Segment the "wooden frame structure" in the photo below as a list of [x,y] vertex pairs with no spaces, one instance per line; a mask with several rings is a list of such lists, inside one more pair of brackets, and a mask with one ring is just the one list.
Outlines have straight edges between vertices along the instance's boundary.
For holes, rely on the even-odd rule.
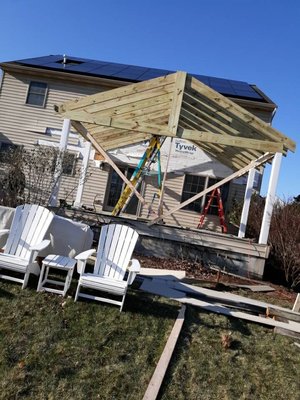
[[[248,172],[251,168],[255,168],[271,160],[275,153],[287,154],[288,150],[294,151],[296,146],[292,140],[240,106],[184,72],[178,72],[173,74],[111,90],[71,101],[55,107],[62,117],[70,119],[74,128],[85,137],[115,170],[124,181],[133,191],[144,205],[148,206],[143,198],[107,154],[108,150],[134,144],[151,139],[152,135],[159,135],[185,139],[190,141],[199,147],[235,172],[220,182],[231,180]],[[214,189],[216,184],[192,198],[189,202],[194,200]],[[185,202],[167,213],[174,213],[188,203]],[[152,224],[159,221],[164,215],[152,219]]]

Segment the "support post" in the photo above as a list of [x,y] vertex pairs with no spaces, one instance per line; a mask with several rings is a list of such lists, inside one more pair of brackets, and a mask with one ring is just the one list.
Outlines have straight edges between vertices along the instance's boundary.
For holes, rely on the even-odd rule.
[[255,174],[255,169],[253,168],[249,170],[246,188],[244,199],[243,207],[241,217],[239,230],[238,235],[239,238],[244,238],[247,224],[250,205],[252,193]]
[[259,244],[267,244],[273,208],[275,201],[276,190],[277,186],[280,168],[282,156],[282,153],[276,153],[272,162],[272,167],[270,176],[268,189],[264,211],[260,234],[259,240]]
[[58,195],[60,186],[62,170],[62,164],[64,153],[67,148],[68,141],[70,130],[71,123],[70,119],[64,119],[63,124],[63,125],[59,147],[59,153],[55,169],[54,176],[54,183],[48,204],[53,207],[57,206]]
[[91,143],[87,141],[86,140],[83,153],[83,157],[78,186],[76,196],[74,203],[75,208],[76,207],[80,207],[82,204],[82,196],[86,179],[87,171],[88,168],[91,149]]

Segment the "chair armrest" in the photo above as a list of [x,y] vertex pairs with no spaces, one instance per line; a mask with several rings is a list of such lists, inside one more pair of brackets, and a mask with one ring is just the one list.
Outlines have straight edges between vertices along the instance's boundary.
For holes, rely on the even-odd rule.
[[141,268],[140,263],[137,259],[132,259],[131,261],[130,259],[130,264],[131,264],[129,268],[129,271],[132,272],[139,273]]
[[132,259],[130,262],[129,272],[127,282],[128,285],[131,285],[133,282],[138,272],[139,274],[140,270],[140,264],[138,260],[136,259]]
[[10,229],[0,229],[0,235],[2,235],[8,233],[9,233]]
[[32,251],[38,251],[38,252],[44,249],[50,244],[50,240],[46,239],[41,242],[35,245],[29,247],[29,250]]
[[83,252],[82,252],[75,257],[75,260],[77,260],[77,272],[81,275],[85,272],[85,268],[87,260],[92,254],[96,252],[96,249],[90,249]]
[[75,257],[76,260],[87,260],[95,251],[96,253],[96,249],[91,249],[87,250],[83,252],[82,252]]
[[34,261],[35,261],[36,257],[37,257],[39,252],[44,249],[50,244],[50,240],[46,239],[41,242],[35,245],[29,247],[29,250],[33,252],[31,253],[29,261],[30,263]]

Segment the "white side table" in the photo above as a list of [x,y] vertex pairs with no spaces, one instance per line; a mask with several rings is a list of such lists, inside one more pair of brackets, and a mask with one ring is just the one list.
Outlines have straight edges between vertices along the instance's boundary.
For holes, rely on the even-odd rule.
[[[68,257],[56,255],[48,255],[42,262],[42,266],[39,280],[37,288],[37,291],[45,291],[60,294],[65,296],[68,289],[69,289],[73,274],[74,268],[77,260]],[[54,279],[48,279],[48,275],[51,268],[60,270],[68,272],[65,277],[65,282],[53,280]],[[55,285],[63,286],[63,290],[53,288],[44,285],[48,283]]]

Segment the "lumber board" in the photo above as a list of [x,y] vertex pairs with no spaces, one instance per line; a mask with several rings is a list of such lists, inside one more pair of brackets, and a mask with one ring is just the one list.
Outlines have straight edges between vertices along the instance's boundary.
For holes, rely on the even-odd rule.
[[300,339],[300,333],[291,331],[292,330],[285,329],[281,327],[276,326],[275,328],[274,326],[274,333],[286,336],[293,338]]
[[216,304],[214,302],[204,301],[199,299],[188,297],[181,291],[168,287],[165,282],[158,282],[158,280],[145,280],[140,287],[141,290],[154,294],[166,297],[184,304],[186,304],[198,307],[208,312],[212,312],[229,317],[237,318],[251,322],[257,323],[271,327],[276,327],[285,329],[287,331],[295,332],[300,334],[300,324],[294,321],[284,322],[277,321],[273,319],[249,314],[245,312],[238,311],[234,311],[222,305]]
[[269,292],[274,291],[276,290],[272,287],[268,285],[255,285],[237,284],[230,284],[230,286],[235,287],[241,288],[244,289],[248,289],[252,291],[253,292]]
[[217,134],[209,132],[196,130],[183,129],[181,137],[185,139],[192,140],[199,142],[204,142],[236,147],[257,150],[267,152],[283,152],[283,144],[279,143],[267,141],[262,140],[250,139],[242,137],[235,137],[228,135]]
[[176,135],[179,120],[182,103],[184,93],[186,77],[188,75],[184,72],[179,71],[176,73],[175,84],[171,108],[168,125],[169,131]]
[[[174,85],[170,85],[157,88],[143,92],[138,92],[125,97],[113,99],[108,102],[97,103],[84,107],[84,111],[85,110],[92,114],[97,113],[108,110],[112,110],[122,108],[123,106],[127,107],[134,106],[139,109],[139,103],[141,103],[141,107],[143,107],[147,104],[156,104],[161,102],[160,98],[163,96],[165,100],[167,94],[170,99],[172,95]],[[75,112],[80,110],[74,110],[69,112]]]
[[[92,114],[95,114],[100,117],[115,116],[115,117],[122,116],[122,118],[137,118],[144,115],[151,115],[157,111],[165,110],[169,116],[172,100],[170,94],[166,94],[168,95],[163,95],[153,98],[150,100],[148,99],[128,104],[124,104],[123,106],[114,107],[92,113],[88,108],[84,108],[84,110]],[[71,112],[81,111],[79,110],[75,110]]]
[[[184,103],[184,110],[194,114],[197,118],[210,124],[221,129],[226,133],[230,133],[239,135],[239,136],[264,140],[268,140],[261,131],[254,130],[250,125],[245,126],[245,125],[235,118],[225,109],[217,105],[213,106],[213,104],[206,98],[195,92],[187,92],[187,102]],[[188,96],[191,96],[190,100]],[[243,110],[247,112],[249,111]]]
[[115,163],[109,156],[107,153],[98,142],[94,140],[93,136],[89,134],[79,122],[73,124],[73,121],[72,124],[76,130],[80,130],[80,134],[84,135],[85,139],[91,142],[94,147],[105,159],[107,163],[111,165],[111,166],[116,172],[120,177],[131,189],[142,203],[144,206],[148,206],[148,205],[145,200],[132,184],[122,172]]
[[145,393],[142,400],[155,400],[158,394],[171,358],[183,325],[184,321],[186,306],[182,305],[174,325],[159,361],[153,374],[149,384]]
[[147,268],[141,267],[139,275],[141,275],[153,278],[154,277],[159,279],[172,280],[184,279],[186,275],[186,272],[184,271],[173,270],[165,269],[151,268]]
[[253,311],[257,310],[266,314],[267,317],[271,317],[275,316],[282,317],[288,320],[300,323],[300,314],[288,309],[257,300],[248,298],[243,296],[226,292],[222,292],[211,289],[199,287],[198,286],[186,284],[182,282],[173,282],[169,284],[171,288],[191,294],[198,295],[211,300],[211,299],[216,300],[225,305],[231,305],[235,304],[242,308],[246,306],[254,307]]
[[300,323],[300,313],[296,312],[292,310],[284,309],[279,309],[276,307],[269,305],[268,305],[266,313],[268,317],[278,317],[286,319]]
[[100,102],[104,102],[112,100],[119,97],[124,97],[137,92],[138,91],[145,91],[160,87],[164,85],[175,83],[175,78],[176,74],[174,73],[142,82],[135,84],[131,84],[127,86],[113,89],[73,100],[64,103],[56,106],[58,112],[62,113],[68,110],[74,110],[78,109]]
[[[218,145],[214,143],[208,144],[204,142],[188,139],[199,147],[206,151],[224,164],[234,169],[239,169],[243,167],[247,164],[252,160],[259,157],[261,153],[256,151],[256,152],[249,150],[245,151],[240,149],[239,153],[235,148],[231,148],[230,146]],[[185,115],[181,115],[180,124],[179,128],[196,130],[199,128],[196,123],[186,119]],[[203,124],[203,128],[206,130],[212,130],[207,128],[207,124]],[[223,133],[220,129],[218,133]],[[178,137],[180,135],[177,133]],[[216,129],[213,130],[216,131]]]
[[66,112],[63,117],[67,118],[84,123],[97,124],[109,127],[113,127],[118,129],[127,130],[134,132],[149,133],[155,132],[155,134],[163,136],[176,136],[170,132],[166,126],[159,125],[151,123],[140,123],[140,121],[132,119],[130,121],[119,118],[109,117],[99,117],[91,115],[84,111],[78,111],[73,113]]
[[246,126],[246,128],[249,128],[249,124],[255,131],[261,132],[271,139],[280,141],[282,140],[284,144],[289,150],[294,151],[296,146],[295,142],[283,134],[279,131],[271,127],[260,119],[247,111],[243,108],[238,105],[227,98],[221,95],[212,89],[207,86],[203,84],[195,78],[192,77],[190,81],[192,90],[193,88],[199,93],[203,95],[207,98],[212,102],[220,107],[224,108],[234,116]]

